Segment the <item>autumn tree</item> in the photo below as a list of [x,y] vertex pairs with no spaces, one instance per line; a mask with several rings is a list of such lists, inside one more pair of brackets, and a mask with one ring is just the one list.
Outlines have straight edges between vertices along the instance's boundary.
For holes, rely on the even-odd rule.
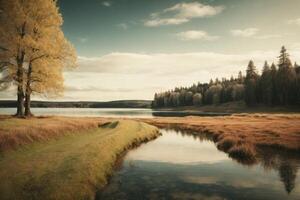
[[0,42],[1,46],[0,59],[3,71],[6,75],[6,82],[11,81],[11,83],[17,86],[17,116],[24,116],[24,101],[26,98],[26,115],[30,115],[30,97],[33,91],[40,94],[59,93],[56,91],[61,91],[63,78],[62,77],[62,67],[70,66],[74,66],[76,58],[74,49],[71,45],[65,38],[61,28],[63,21],[58,9],[56,0],[14,0],[8,1],[0,0],[0,8],[2,12],[0,12]]

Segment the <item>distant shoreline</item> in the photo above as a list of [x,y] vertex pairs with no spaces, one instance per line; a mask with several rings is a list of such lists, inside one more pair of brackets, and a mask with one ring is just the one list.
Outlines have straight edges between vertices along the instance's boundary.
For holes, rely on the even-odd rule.
[[[175,112],[182,113],[186,113],[185,116],[189,113],[192,115],[200,116],[204,113],[213,116],[217,116],[218,114],[225,115],[235,114],[242,113],[300,113],[300,106],[270,106],[270,107],[258,104],[258,105],[251,107],[247,106],[243,101],[232,102],[221,104],[216,105],[194,106],[167,107],[164,108],[151,108],[152,102],[151,100],[117,100],[115,101],[102,102],[90,101],[61,101],[57,102],[53,101],[32,101],[31,106],[33,108],[114,108],[149,109],[153,109],[153,111],[161,113],[167,116],[169,112],[171,113]],[[16,101],[12,100],[0,100],[0,108],[16,108]],[[160,114],[156,116],[162,116]]]
[[[102,102],[92,101],[56,101],[58,102],[52,101],[32,101],[31,103],[31,107],[36,108],[151,108],[151,105],[152,101],[148,100],[119,100],[115,101]],[[15,108],[16,106],[16,101],[14,100],[0,100],[0,108]]]

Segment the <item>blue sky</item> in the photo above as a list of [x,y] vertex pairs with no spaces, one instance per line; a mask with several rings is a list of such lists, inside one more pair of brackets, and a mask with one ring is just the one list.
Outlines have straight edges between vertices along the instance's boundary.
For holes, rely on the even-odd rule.
[[[122,99],[152,99],[155,92],[159,92],[174,88],[176,86],[188,86],[197,82],[205,82],[218,77],[229,77],[237,74],[240,70],[244,72],[250,59],[254,60],[258,70],[260,71],[265,60],[276,63],[281,46],[285,45],[290,53],[292,61],[300,61],[300,42],[299,38],[300,30],[300,0],[294,0],[83,0],[59,0],[58,2],[64,21],[63,29],[66,37],[73,43],[76,48],[78,56],[78,66],[76,70],[64,72],[65,82],[65,96],[52,100],[89,100],[102,101]],[[13,88],[10,92],[0,93],[0,98],[4,99],[15,98]],[[35,100],[42,97],[35,96]]]
[[[297,34],[300,30],[299,26],[291,26],[287,21],[299,18],[300,1],[296,0],[205,0],[198,1],[162,0],[113,0],[109,1],[93,0],[60,0],[59,2],[65,22],[64,29],[66,36],[76,45],[79,56],[100,56],[114,52],[157,53],[171,53],[203,51],[210,51],[222,53],[236,53],[247,52],[253,50],[264,50],[277,49],[283,44],[289,46],[297,41]],[[161,25],[150,27],[144,24],[151,19],[151,14],[161,12],[165,9],[181,4],[187,4],[187,10],[199,7],[204,4],[215,9],[221,8],[223,9],[215,14],[199,16],[190,16],[187,22],[175,25]],[[198,40],[192,40],[188,41],[179,39],[176,34],[191,30],[204,31],[213,36],[219,36],[215,41]],[[248,37],[239,37],[233,36],[231,30],[246,30],[250,28],[256,28],[256,34]],[[175,17],[180,11],[180,9],[161,14],[160,18]]]

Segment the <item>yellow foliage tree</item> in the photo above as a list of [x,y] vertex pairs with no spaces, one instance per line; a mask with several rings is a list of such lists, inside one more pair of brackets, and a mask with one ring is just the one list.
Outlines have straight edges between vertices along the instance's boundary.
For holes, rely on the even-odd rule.
[[30,95],[34,92],[41,94],[57,94],[63,89],[63,79],[62,77],[63,67],[68,67],[75,66],[76,58],[75,50],[72,46],[66,39],[61,29],[63,21],[58,9],[56,0],[4,0],[0,0],[0,58],[2,74],[6,74],[2,78],[3,83],[11,82],[17,86],[17,116],[24,116],[24,101],[26,96],[25,111],[25,115],[31,115],[30,110]]

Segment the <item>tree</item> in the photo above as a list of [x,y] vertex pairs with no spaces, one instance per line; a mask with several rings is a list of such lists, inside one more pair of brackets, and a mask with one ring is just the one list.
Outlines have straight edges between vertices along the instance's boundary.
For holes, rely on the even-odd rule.
[[278,66],[277,81],[276,79],[277,84],[279,100],[279,104],[286,105],[293,102],[295,98],[295,94],[293,94],[293,86],[295,85],[296,79],[296,73],[288,54],[284,46],[283,46],[280,53]]
[[239,71],[238,76],[238,82],[239,84],[243,84],[244,82],[244,78],[241,71]]
[[65,38],[61,28],[63,21],[58,9],[56,0],[14,0],[8,1],[0,0],[0,8],[5,11],[0,13],[0,20],[1,24],[0,33],[0,42],[2,50],[0,54],[1,63],[4,63],[5,70],[9,72],[10,79],[6,79],[17,85],[17,116],[24,116],[24,98],[26,99],[25,104],[25,111],[26,115],[31,115],[30,108],[30,97],[32,92],[47,95],[51,93],[54,94],[58,91],[61,91],[63,78],[57,78],[62,76],[62,67],[75,66],[76,57],[75,52],[72,46]]
[[261,90],[261,94],[260,94],[262,98],[261,98],[263,103],[267,105],[272,105],[272,93],[273,89],[272,80],[272,73],[270,67],[266,61],[264,65],[260,81]]
[[272,105],[274,105],[278,104],[278,100],[277,85],[276,80],[277,82],[277,69],[275,64],[273,63],[272,62],[270,76],[271,76],[272,84],[272,98],[271,96],[272,101]]
[[195,93],[193,96],[193,105],[196,106],[201,106],[202,104],[202,97],[201,93]]
[[257,86],[257,82],[258,76],[256,72],[256,68],[253,61],[251,60],[248,65],[246,73],[245,86],[245,100],[248,106],[249,105],[254,105],[257,103],[256,90]]
[[193,105],[193,93],[190,91],[188,91],[185,95],[185,104],[189,106],[192,105]]

